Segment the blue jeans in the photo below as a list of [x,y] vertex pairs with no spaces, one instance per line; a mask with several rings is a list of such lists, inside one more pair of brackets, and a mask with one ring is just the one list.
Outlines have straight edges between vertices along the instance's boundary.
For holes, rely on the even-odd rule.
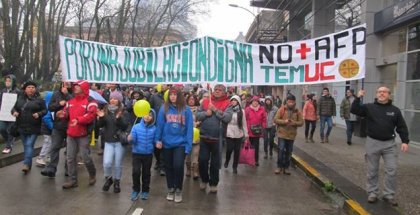
[[353,135],[355,121],[345,120],[346,124],[346,130],[347,138],[347,142],[351,142],[352,138],[352,133]]
[[288,168],[290,165],[291,157],[293,150],[293,148],[294,140],[290,140],[281,138],[278,138],[279,148],[278,156],[278,160],[277,164],[278,168]]
[[327,131],[325,135],[327,137],[329,137],[330,134],[333,126],[332,117],[333,116],[320,116],[320,136],[323,141],[324,137],[324,131],[325,123],[327,123],[328,129],[327,127]]
[[122,173],[122,162],[124,154],[124,148],[121,144],[120,142],[111,143],[109,142],[105,142],[105,144],[103,158],[104,176],[107,177],[112,176],[112,165],[114,161],[114,173],[113,178],[119,180],[121,179]]
[[9,134],[9,130],[11,126],[14,122],[2,121],[0,121],[0,133],[5,141],[6,143],[6,147],[11,148],[13,146],[14,138],[14,137]]
[[186,157],[185,151],[185,147],[183,146],[177,146],[179,147],[169,148],[163,148],[163,153],[165,165],[167,183],[167,187],[170,189],[173,188],[182,190],[183,186],[184,169],[185,155]]
[[[206,143],[202,141],[200,141],[199,162],[199,172],[201,180],[205,183],[209,183],[210,186],[217,186],[219,181],[219,172],[221,159],[220,148],[220,144],[218,143]],[[209,164],[210,161],[210,166]],[[210,172],[209,170],[210,167]]]
[[24,147],[24,162],[22,162],[26,165],[30,168],[31,168],[32,164],[33,153],[34,149],[34,145],[37,138],[37,135],[35,134],[29,134],[27,135],[21,135],[21,139],[23,143]]

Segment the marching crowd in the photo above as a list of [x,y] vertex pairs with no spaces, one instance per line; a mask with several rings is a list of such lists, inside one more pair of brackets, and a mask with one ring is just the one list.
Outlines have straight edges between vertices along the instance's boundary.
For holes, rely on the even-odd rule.
[[[22,170],[25,175],[31,171],[34,145],[38,135],[43,135],[44,139],[42,150],[36,161],[37,165],[42,166],[41,175],[52,178],[56,176],[61,148],[65,148],[65,173],[68,179],[61,188],[70,189],[78,187],[77,162],[83,162],[89,174],[88,184],[92,186],[96,183],[96,168],[91,157],[90,142],[91,138],[100,139],[102,149],[98,154],[103,155],[103,166],[104,178],[103,191],[108,191],[113,185],[113,192],[121,193],[120,182],[123,170],[122,165],[126,149],[131,149],[132,157],[132,185],[131,201],[140,198],[146,201],[149,197],[152,163],[155,158],[155,169],[166,178],[168,189],[166,199],[170,201],[181,202],[184,176],[200,179],[200,188],[216,194],[219,181],[219,172],[222,166],[222,147],[226,147],[223,167],[228,168],[232,160],[232,172],[237,175],[241,148],[247,140],[255,150],[255,166],[259,166],[259,138],[263,138],[264,159],[272,158],[275,138],[278,138],[278,156],[275,174],[290,175],[289,168],[298,127],[305,125],[305,137],[307,143],[315,143],[314,134],[317,122],[320,121],[320,143],[328,143],[336,111],[335,99],[329,94],[329,88],[323,88],[321,99],[317,102],[314,94],[309,94],[302,109],[297,107],[295,95],[288,94],[283,103],[278,97],[250,95],[246,92],[237,95],[220,83],[212,88],[204,89],[196,87],[190,90],[183,89],[182,85],[161,85],[155,90],[146,90],[132,85],[123,89],[114,84],[107,84],[103,87],[97,83],[90,84],[84,80],[73,83],[62,82],[57,91],[44,93],[44,99],[40,95],[35,82],[27,81],[18,89],[13,75],[6,75],[4,79],[4,87],[0,96],[0,103],[5,93],[17,94],[17,99],[10,113],[16,118],[16,122],[0,121],[0,131],[6,143],[3,154],[11,153],[15,139],[19,137],[24,144],[24,158]],[[356,118],[353,113],[369,117],[370,112],[360,105],[360,100],[354,96],[354,90],[348,90],[346,98],[341,102],[340,115],[347,122],[347,144],[351,145],[351,139]],[[151,108],[149,112],[140,117],[136,113],[136,101],[147,100]],[[403,139],[403,143],[408,144],[408,134],[404,120],[398,117],[397,131]],[[374,201],[377,195],[377,181],[370,179],[369,201]],[[391,201],[395,190],[391,184],[386,191]],[[93,91],[100,94],[106,102],[102,102],[91,96]],[[387,141],[389,137],[377,138],[368,129],[368,134],[371,138]],[[194,138],[194,129],[199,129],[199,139]],[[393,175],[385,179],[391,183],[395,183]],[[377,173],[372,166],[371,177],[377,177]],[[371,165],[380,165],[374,160]],[[324,133],[326,123],[328,130]]]

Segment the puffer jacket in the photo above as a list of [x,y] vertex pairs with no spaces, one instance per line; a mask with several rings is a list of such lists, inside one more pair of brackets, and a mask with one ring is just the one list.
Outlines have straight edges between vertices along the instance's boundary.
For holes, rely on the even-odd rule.
[[[44,135],[52,135],[53,121],[52,113],[51,112],[47,110],[47,112],[45,116],[42,119],[41,134]],[[46,91],[45,94],[44,98],[46,106],[48,106],[48,105],[51,100],[53,93],[50,91]]]
[[303,108],[303,117],[305,120],[312,121],[316,121],[317,119],[317,115],[315,107],[312,100],[307,100]]
[[329,95],[327,96],[322,96],[319,101],[318,110],[318,115],[323,116],[336,116],[336,104],[334,98]]
[[256,111],[251,107],[253,106],[248,106],[245,110],[245,115],[247,123],[249,137],[262,137],[263,135],[263,131],[262,133],[258,135],[253,133],[251,130],[251,126],[254,125],[261,125],[264,130],[266,127],[267,119],[267,115],[264,107],[260,106],[259,106],[257,111]]
[[[278,111],[275,118],[275,122],[278,126],[277,133],[278,131],[279,138],[287,139],[289,140],[293,140],[296,138],[297,132],[297,128],[302,126],[304,122],[302,114],[297,108],[295,108],[291,110],[285,105],[283,105]],[[288,120],[291,120],[291,122],[287,124]]]
[[[95,100],[89,99],[89,83],[86,81],[79,81],[74,84],[80,86],[83,92],[79,95],[75,95],[75,97],[68,101],[66,106],[64,109],[64,115],[63,119],[68,120],[67,135],[71,137],[83,137],[88,135],[88,131],[87,127],[95,120],[98,106]],[[71,126],[71,124],[74,119],[76,119],[78,123],[74,126]]]
[[153,114],[153,120],[150,124],[146,125],[143,118],[142,118],[140,123],[137,124],[133,127],[131,132],[132,140],[130,143],[133,144],[132,151],[132,153],[137,154],[149,155],[153,153],[156,141],[155,137],[156,131],[156,126],[155,124],[156,120],[156,116],[155,112],[152,108],[151,110]]
[[[243,109],[241,110],[243,114],[242,117],[242,127],[239,127],[238,122],[238,112],[232,111],[233,112],[231,120],[228,124],[227,126],[226,137],[233,138],[243,138],[243,137],[247,138],[248,136],[247,123],[245,115],[245,111]],[[230,109],[234,109],[231,106],[227,108]]]
[[[21,94],[18,98],[11,112],[18,112],[19,114],[16,120],[19,129],[19,133],[24,135],[35,134],[39,135],[41,130],[42,118],[47,112],[46,106],[44,100],[39,98],[36,93],[34,97],[29,97],[25,94]],[[35,119],[33,116],[34,113],[38,113],[39,118]]]

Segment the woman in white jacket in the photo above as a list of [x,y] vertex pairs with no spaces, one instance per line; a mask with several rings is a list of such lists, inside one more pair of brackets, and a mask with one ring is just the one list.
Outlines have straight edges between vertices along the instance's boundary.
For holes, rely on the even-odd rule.
[[241,106],[241,100],[239,96],[235,95],[230,98],[231,105],[228,108],[232,109],[233,113],[231,121],[227,124],[226,141],[227,146],[226,155],[226,159],[224,165],[225,169],[228,167],[232,152],[234,152],[233,166],[233,173],[237,175],[237,168],[238,164],[241,145],[244,139],[248,138],[247,126],[244,109]]

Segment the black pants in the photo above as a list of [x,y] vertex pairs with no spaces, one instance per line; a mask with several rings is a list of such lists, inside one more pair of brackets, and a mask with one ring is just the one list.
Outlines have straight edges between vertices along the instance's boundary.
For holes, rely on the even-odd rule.
[[[155,147],[154,150],[154,155],[156,160],[156,164],[154,164],[158,167],[157,169],[164,170],[165,172],[165,167],[164,158],[162,151],[162,149],[159,149]],[[154,168],[156,169],[156,167]]]
[[[305,120],[305,138],[311,137],[312,138],[315,131],[316,125],[316,121]],[[310,127],[311,127],[310,134],[310,136],[308,136]]]
[[258,163],[259,163],[259,149],[260,137],[249,137],[250,142],[253,147],[254,147],[255,151],[255,162]]
[[[56,172],[59,161],[60,150],[64,147],[64,142],[66,138],[67,134],[66,135],[66,130],[62,130],[52,129],[51,140],[50,160],[50,163],[45,167],[46,169],[47,170],[55,173]],[[65,167],[67,173],[67,163],[65,160]]]
[[243,139],[241,138],[226,138],[226,158],[225,162],[228,164],[230,160],[232,152],[234,152],[233,165],[233,169],[237,169],[239,158],[241,145]]
[[[153,156],[152,154],[148,155],[134,154],[132,154],[132,175],[133,187],[133,191],[139,192],[141,191],[144,192],[149,192],[150,188],[151,173],[151,169]],[[140,186],[142,187],[140,191],[140,189]],[[141,178],[141,183],[140,180],[140,176]]]
[[269,151],[270,157],[273,153],[274,141],[276,129],[274,125],[273,127],[269,128],[266,128],[264,134],[264,151],[266,155],[267,155]]

